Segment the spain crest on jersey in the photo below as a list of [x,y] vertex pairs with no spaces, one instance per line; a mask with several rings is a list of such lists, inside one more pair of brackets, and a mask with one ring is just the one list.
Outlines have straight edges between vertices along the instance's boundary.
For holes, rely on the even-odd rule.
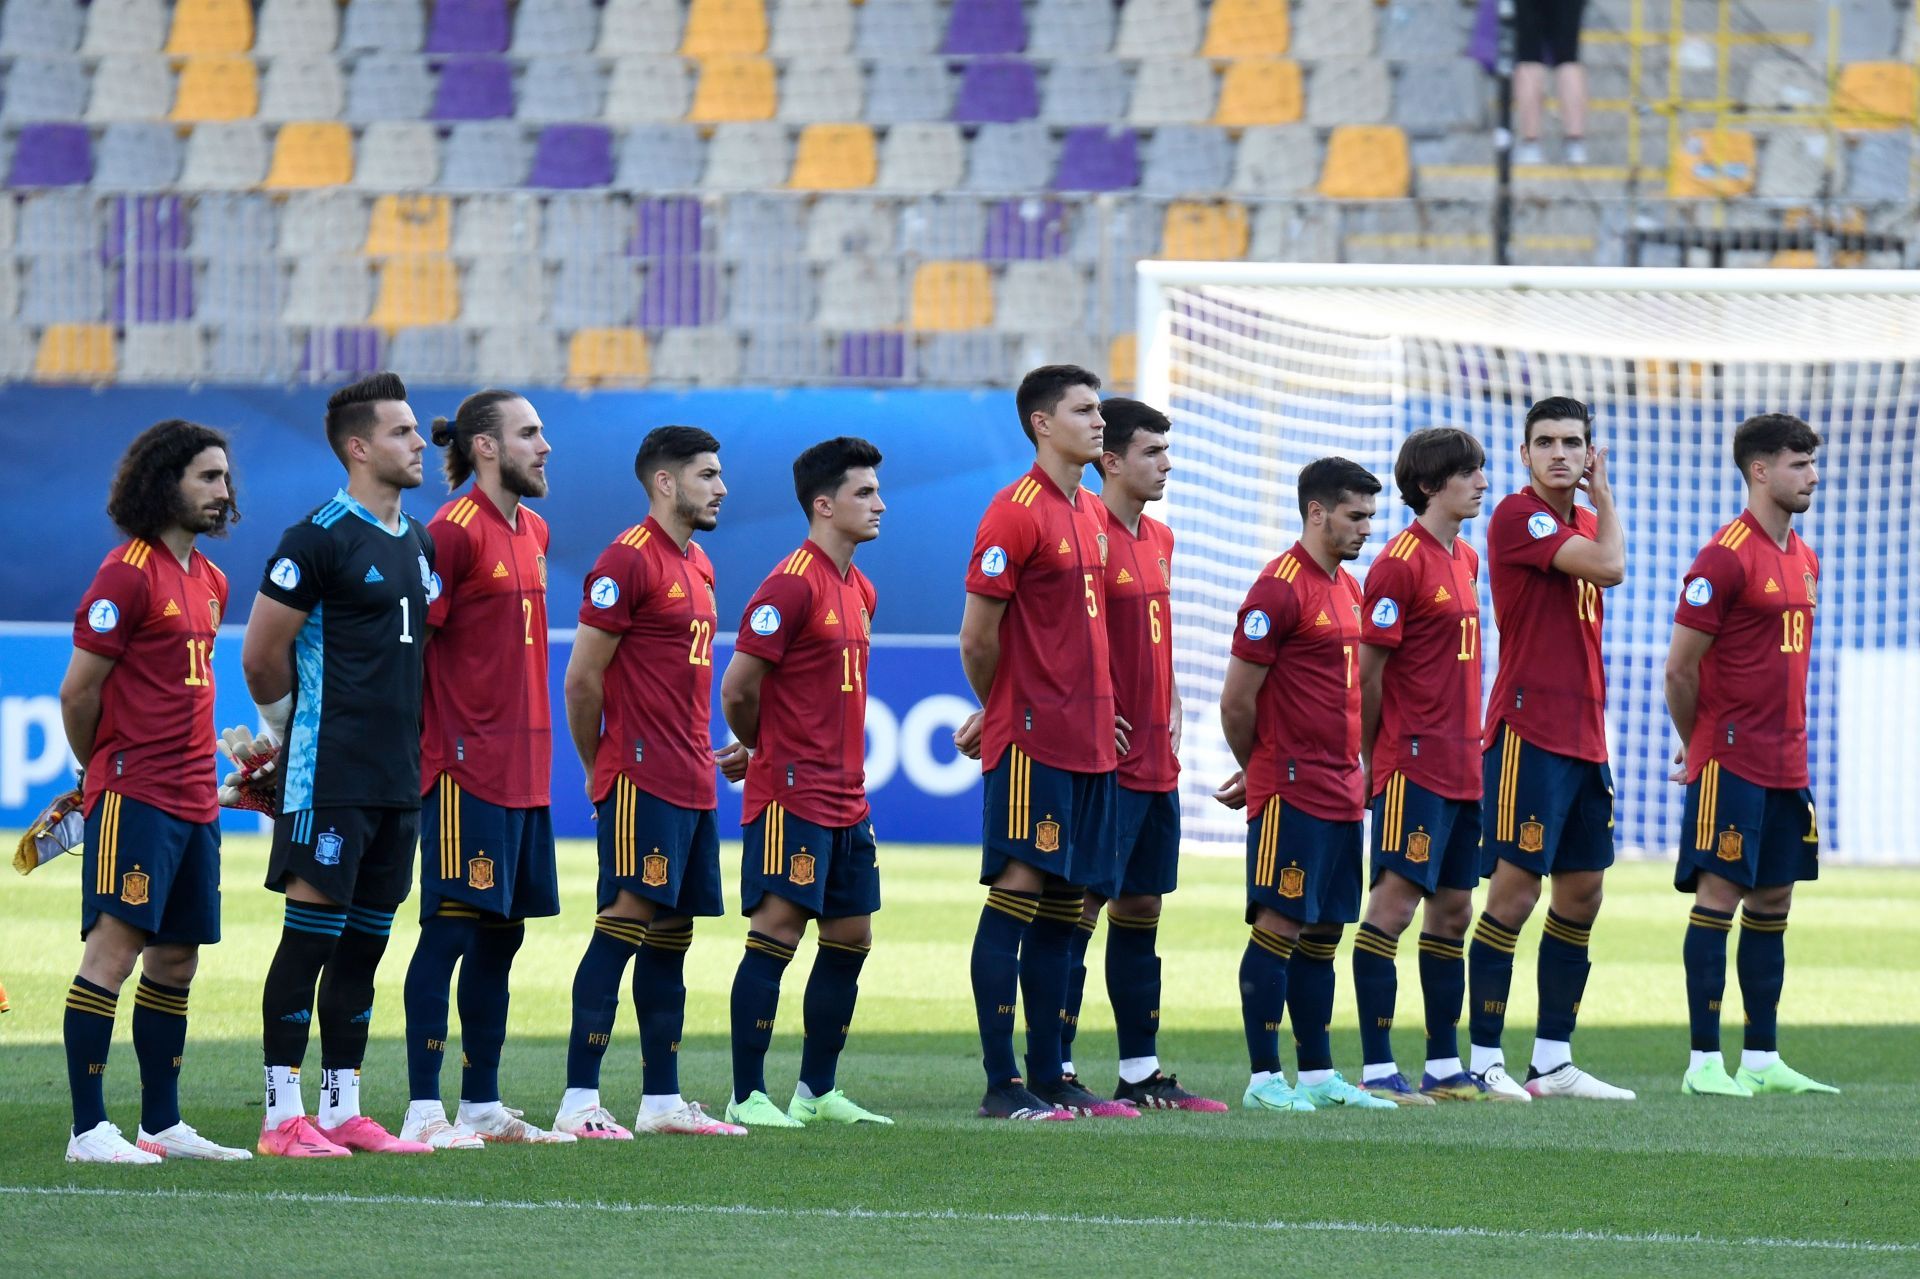
[[1406,855],[1408,862],[1415,864],[1424,864],[1430,859],[1431,836],[1425,831],[1416,831],[1409,834],[1406,839]]
[[662,887],[668,882],[668,860],[666,856],[655,853],[642,858],[642,883],[650,887]]
[[801,852],[793,855],[789,860],[789,881],[796,885],[803,886],[813,884],[815,877],[815,856],[809,853]]
[[148,904],[151,880],[147,874],[136,869],[126,873],[122,878],[121,900],[127,904],[137,906]]
[[871,638],[872,633],[870,612],[864,607],[860,609],[860,618],[863,633],[865,637]]
[[548,569],[547,558],[545,554],[536,555],[536,572],[538,585],[542,590],[546,589],[548,582]]
[[1744,848],[1744,836],[1739,830],[1727,830],[1719,833],[1717,841],[1716,854],[1721,861],[1736,862],[1742,859]]
[[468,861],[467,883],[470,888],[477,890],[487,890],[492,888],[495,882],[493,861],[485,856],[476,856]]
[[1159,567],[1163,580],[1163,584],[1170,585],[1171,580],[1169,560],[1165,557],[1159,557],[1158,562]]
[[1518,836],[1516,844],[1518,851],[1525,853],[1537,853],[1542,851],[1544,846],[1544,825],[1536,821],[1521,822],[1518,828]]
[[1817,582],[1815,577],[1811,572],[1803,574],[1803,581],[1806,592],[1806,602],[1811,607],[1817,605]]
[[1060,846],[1060,826],[1058,822],[1050,820],[1043,820],[1035,825],[1035,846],[1037,851],[1043,853],[1052,853],[1058,851]]
[[1297,866],[1290,866],[1281,870],[1278,885],[1278,892],[1281,897],[1289,899],[1299,899],[1304,895],[1305,871]]
[[207,602],[207,607],[211,625],[215,630],[219,627],[221,619],[221,608],[217,599],[209,598]]
[[1105,533],[1096,534],[1096,540],[1099,550],[1100,563],[1103,568],[1107,566],[1109,553],[1109,539]]

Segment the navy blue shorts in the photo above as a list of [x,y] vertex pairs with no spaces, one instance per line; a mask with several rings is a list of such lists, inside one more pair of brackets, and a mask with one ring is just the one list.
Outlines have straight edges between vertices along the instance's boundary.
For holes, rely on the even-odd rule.
[[1009,747],[998,766],[985,774],[981,884],[993,884],[1010,860],[1022,862],[1074,885],[1109,883],[1117,878],[1115,844],[1117,782],[1113,772],[1093,774],[1058,769],[1032,759],[1016,747]]
[[423,803],[421,813],[421,919],[432,917],[444,901],[459,902],[510,920],[554,916],[560,912],[555,849],[549,807],[510,808],[492,804],[465,791],[450,774],[442,773]]
[[1490,879],[1499,860],[1505,860],[1537,875],[1607,869],[1614,861],[1613,822],[1613,782],[1610,765],[1557,754],[1523,740],[1510,726],[1503,726],[1501,735],[1483,757],[1484,791],[1492,800],[1492,829],[1484,838],[1481,875]]
[[1181,827],[1178,792],[1139,792],[1123,785],[1116,788],[1116,854],[1113,874],[1104,881],[1088,883],[1089,890],[1108,900],[1124,896],[1164,896],[1176,889]]
[[81,930],[83,940],[103,912],[147,934],[150,943],[180,945],[216,944],[221,938],[220,824],[189,822],[140,801],[105,790],[84,822],[84,871]]
[[1362,825],[1360,821],[1331,821],[1286,804],[1279,796],[1272,796],[1247,825],[1247,922],[1251,924],[1262,907],[1304,924],[1347,924],[1359,920],[1361,900]]
[[742,873],[742,914],[751,915],[768,893],[795,903],[815,918],[834,919],[871,915],[879,910],[881,903],[876,844],[870,816],[846,827],[825,827],[810,823],[778,804],[769,804],[756,819],[743,827]]
[[1688,788],[1674,886],[1682,892],[1694,892],[1701,872],[1716,875],[1746,889],[1784,885],[1818,878],[1818,826],[1812,795],[1809,788],[1777,789],[1760,786],[1723,769],[1717,761],[1710,761]]
[[266,887],[283,893],[288,878],[299,878],[335,902],[393,909],[405,900],[411,889],[420,815],[419,808],[332,807],[285,813],[275,818]]
[[1392,871],[1416,885],[1428,897],[1441,888],[1471,890],[1480,880],[1481,836],[1481,801],[1445,798],[1410,781],[1404,773],[1395,772],[1372,804],[1373,830],[1370,885],[1377,883],[1383,872]]
[[607,798],[596,806],[599,871],[596,899],[598,909],[605,910],[623,890],[655,904],[666,916],[718,916],[725,913],[720,873],[716,810],[681,808],[637,788],[625,776],[619,776]]

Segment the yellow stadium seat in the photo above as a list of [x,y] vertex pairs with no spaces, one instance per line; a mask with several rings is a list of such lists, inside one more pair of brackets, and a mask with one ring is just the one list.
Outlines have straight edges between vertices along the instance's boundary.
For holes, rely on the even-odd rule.
[[1885,61],[1856,63],[1843,66],[1833,98],[1835,123],[1843,128],[1859,130],[1888,130],[1913,127],[1916,117],[1916,68],[1910,64]]
[[1294,123],[1301,119],[1303,111],[1302,73],[1297,63],[1282,58],[1249,58],[1231,62],[1226,69],[1214,119],[1215,124],[1235,127]]
[[992,322],[994,301],[991,276],[985,263],[956,261],[931,261],[921,265],[915,273],[912,297],[912,327],[925,331],[963,331],[987,328]]
[[1115,336],[1110,345],[1106,383],[1115,391],[1131,391],[1134,386],[1137,362],[1137,335],[1129,332]]
[[371,256],[418,254],[443,254],[449,251],[451,222],[450,201],[446,196],[390,195],[380,196],[374,203],[364,252]]
[[347,125],[336,122],[306,122],[283,125],[277,136],[270,169],[263,186],[275,189],[311,188],[343,185],[351,180],[353,169],[352,137]]
[[1288,49],[1290,37],[1288,0],[1216,0],[1211,7],[1202,56],[1214,58],[1235,58],[1284,54]]
[[194,122],[223,121],[252,118],[257,113],[259,92],[256,68],[252,59],[244,55],[224,54],[190,58],[182,64],[170,118],[177,121]]
[[1338,199],[1395,199],[1409,196],[1411,180],[1408,143],[1405,133],[1397,127],[1349,125],[1333,128],[1317,190],[1324,197]]
[[1670,166],[1668,194],[1676,198],[1731,198],[1752,192],[1756,179],[1756,141],[1750,132],[1697,130],[1689,133],[1682,147],[1673,157]]
[[415,254],[389,258],[381,265],[378,297],[368,323],[389,329],[442,325],[453,323],[460,313],[460,293],[456,266],[451,258]]
[[763,53],[767,47],[768,25],[763,0],[692,0],[688,13],[680,52],[685,56],[705,58],[716,55],[750,55]]
[[1249,241],[1249,217],[1246,207],[1232,202],[1213,203],[1176,201],[1168,206],[1164,219],[1161,257],[1173,260],[1237,260],[1246,257]]
[[34,374],[37,379],[47,381],[82,382],[109,380],[114,376],[117,366],[114,329],[110,325],[67,323],[49,325],[44,332],[37,351]]
[[699,81],[687,119],[696,122],[741,122],[773,119],[776,113],[777,95],[774,64],[767,58],[756,56],[718,56],[702,61]]
[[197,55],[247,52],[254,44],[254,21],[252,0],[178,0],[174,8],[173,21],[165,49],[168,54]]
[[841,190],[862,189],[873,186],[877,171],[876,145],[872,129],[865,124],[816,124],[807,126],[800,135],[795,163],[788,186],[804,190]]
[[569,342],[568,379],[570,383],[596,385],[644,383],[650,377],[650,349],[645,333],[633,328],[590,328],[576,331]]

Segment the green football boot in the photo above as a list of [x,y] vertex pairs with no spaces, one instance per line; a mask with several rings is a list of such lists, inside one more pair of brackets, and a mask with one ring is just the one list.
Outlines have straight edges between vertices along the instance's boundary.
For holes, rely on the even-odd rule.
[[1841,1089],[1809,1078],[1791,1068],[1782,1060],[1777,1059],[1764,1070],[1755,1071],[1742,1066],[1734,1077],[1735,1084],[1746,1088],[1751,1095],[1818,1094],[1838,1094]]
[[805,1126],[798,1119],[789,1117],[762,1091],[754,1091],[743,1101],[730,1101],[725,1112],[727,1122],[754,1129],[765,1128],[797,1129]]
[[894,1119],[868,1110],[851,1101],[841,1089],[836,1088],[823,1095],[813,1098],[803,1098],[796,1093],[786,1112],[798,1127],[818,1123],[894,1125]]
[[1349,1083],[1336,1071],[1328,1078],[1312,1085],[1305,1085],[1296,1089],[1297,1094],[1304,1097],[1317,1109],[1340,1107],[1356,1109],[1395,1110],[1399,1108],[1394,1101],[1378,1096]]
[[1303,1113],[1312,1112],[1316,1108],[1304,1093],[1290,1087],[1282,1074],[1276,1072],[1260,1085],[1249,1084],[1243,1095],[1242,1104],[1244,1109]]
[[1754,1095],[1742,1082],[1727,1074],[1723,1062],[1717,1058],[1711,1058],[1687,1072],[1683,1078],[1682,1092],[1689,1095],[1748,1098]]

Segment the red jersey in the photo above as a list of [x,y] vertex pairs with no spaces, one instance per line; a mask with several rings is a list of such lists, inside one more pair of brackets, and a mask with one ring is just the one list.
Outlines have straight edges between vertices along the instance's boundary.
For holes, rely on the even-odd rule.
[[463,789],[491,804],[518,809],[549,805],[552,744],[546,606],[548,527],[538,514],[522,503],[512,525],[478,486],[443,506],[429,525],[441,589],[428,608],[427,623],[436,630],[426,649],[421,777],[422,793],[430,792],[442,772],[451,774]]
[[1696,779],[1709,759],[1760,787],[1791,789],[1808,787],[1807,694],[1819,571],[1818,556],[1792,531],[1783,552],[1749,512],[1744,512],[1699,552],[1688,572],[1675,622],[1716,637],[1701,663],[1696,720],[1687,755],[1687,778]]
[[1417,521],[1387,545],[1367,573],[1361,642],[1394,650],[1384,668],[1379,725],[1372,760],[1374,795],[1380,794],[1393,774],[1401,772],[1424,788],[1449,799],[1476,800],[1482,797],[1481,746],[1481,677],[1477,586],[1478,556],[1464,538],[1457,535],[1450,553]]
[[1551,567],[1556,552],[1573,536],[1597,539],[1597,515],[1576,505],[1567,522],[1530,486],[1501,501],[1488,526],[1488,564],[1495,619],[1500,638],[1498,667],[1487,717],[1484,745],[1490,749],[1504,723],[1529,743],[1560,755],[1596,762],[1607,760],[1604,710],[1606,691],[1601,645],[1604,605],[1600,587]]
[[1366,802],[1361,765],[1361,693],[1358,674],[1362,592],[1356,579],[1343,568],[1328,576],[1298,542],[1289,551],[1269,563],[1251,587],[1239,613],[1231,651],[1236,658],[1270,668],[1258,694],[1254,749],[1246,771],[1247,817],[1250,822],[1276,794],[1287,804],[1328,821],[1360,821]]
[[735,650],[774,664],[761,686],[758,740],[746,777],[742,822],[753,822],[769,803],[777,802],[806,821],[833,829],[857,824],[870,811],[864,789],[866,678],[876,594],[871,582],[851,564],[844,580],[829,556],[809,539],[772,570],[752,597],[742,617]]
[[578,622],[619,636],[621,641],[605,673],[603,727],[595,759],[593,794],[596,803],[603,800],[621,774],[643,791],[681,808],[717,808],[716,770],[711,743],[712,647],[717,616],[713,569],[703,549],[691,541],[684,552],[650,515],[642,524],[629,528],[603,551],[588,574]]
[[1170,602],[1170,565],[1175,538],[1167,525],[1142,514],[1137,535],[1101,503],[1106,513],[1108,552],[1105,574],[1111,673],[1117,712],[1131,724],[1128,752],[1118,758],[1118,782],[1133,791],[1168,792],[1177,788],[1179,764],[1171,745],[1171,708],[1173,689]]
[[186,822],[205,823],[217,820],[212,650],[228,599],[227,577],[196,549],[185,570],[164,543],[133,539],[113,549],[102,563],[75,613],[74,647],[115,660],[102,688],[100,718],[85,775],[84,804],[88,814],[106,789],[160,809]]
[[981,757],[984,771],[994,769],[1010,744],[1050,767],[1081,773],[1113,772],[1118,760],[1113,738],[1114,694],[1109,662],[1104,565],[1108,555],[1105,507],[1082,486],[1071,501],[1037,464],[1026,475],[997,494],[980,521],[966,581],[966,592],[1009,602],[999,626],[1000,660],[985,708]]

